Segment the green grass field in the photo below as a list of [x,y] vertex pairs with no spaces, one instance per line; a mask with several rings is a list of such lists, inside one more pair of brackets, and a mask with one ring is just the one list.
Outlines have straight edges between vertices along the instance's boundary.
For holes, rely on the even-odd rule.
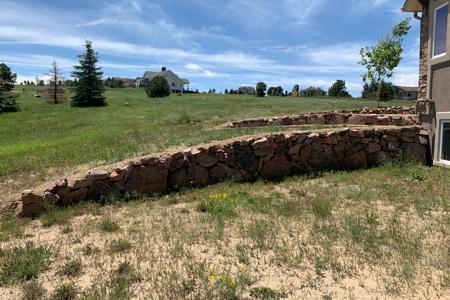
[[[371,170],[328,172],[304,176],[295,176],[274,182],[262,180],[243,184],[226,182],[200,189],[189,189],[168,195],[139,198],[126,202],[122,199],[109,199],[107,206],[89,202],[66,208],[49,208],[46,213],[34,219],[18,219],[12,214],[0,215],[0,299],[251,299],[259,300],[302,299],[445,299],[450,293],[450,175],[446,169],[393,162]],[[0,188],[4,192],[38,184],[51,175],[62,174],[80,164],[105,164],[142,154],[160,151],[170,147],[185,146],[249,134],[285,130],[275,127],[252,129],[211,129],[230,121],[246,118],[377,105],[371,101],[320,98],[259,98],[244,96],[202,95],[176,96],[159,100],[148,100],[142,90],[108,90],[107,95],[109,106],[102,108],[70,108],[68,103],[54,106],[33,97],[33,91],[21,92],[20,102],[23,112],[0,115]],[[389,105],[408,105],[408,102],[390,102]]]
[[[229,121],[252,117],[271,116],[338,109],[344,109],[376,105],[375,101],[321,98],[257,98],[252,96],[230,95],[174,95],[168,98],[155,100],[147,98],[143,89],[116,89],[105,92],[109,106],[98,108],[71,108],[68,102],[60,105],[47,104],[43,99],[34,97],[34,91],[30,88],[24,91],[20,89],[18,102],[22,108],[21,112],[0,115],[0,182],[10,180],[11,184],[5,183],[10,192],[24,186],[21,182],[26,182],[28,186],[42,182],[51,175],[62,174],[71,167],[82,164],[98,165],[110,163],[140,155],[163,151],[170,147],[187,146],[249,134],[264,132],[279,131],[281,128],[237,129],[210,130]],[[407,102],[396,101],[387,103],[389,105],[411,105]]]

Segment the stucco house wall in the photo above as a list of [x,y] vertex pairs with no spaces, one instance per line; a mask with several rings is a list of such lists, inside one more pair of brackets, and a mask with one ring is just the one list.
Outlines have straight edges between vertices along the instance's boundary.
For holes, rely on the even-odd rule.
[[417,112],[424,127],[428,130],[430,138],[431,152],[434,164],[443,166],[450,167],[450,160],[443,160],[442,150],[444,142],[442,133],[443,123],[450,123],[450,34],[450,9],[447,11],[446,38],[445,48],[442,54],[434,55],[434,50],[436,27],[435,22],[437,10],[449,4],[449,0],[406,0],[403,9],[406,12],[413,12],[416,19],[419,19],[421,23],[420,44],[419,92],[419,99],[417,102]]

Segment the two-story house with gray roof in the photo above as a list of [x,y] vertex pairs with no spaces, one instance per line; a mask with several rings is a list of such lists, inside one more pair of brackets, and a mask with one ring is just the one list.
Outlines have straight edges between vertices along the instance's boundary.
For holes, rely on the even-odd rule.
[[143,77],[138,79],[136,85],[141,87],[144,81],[148,81],[152,79],[157,76],[160,76],[167,80],[168,83],[172,93],[181,93],[185,90],[185,86],[187,85],[187,89],[189,89],[189,80],[185,79],[181,79],[180,77],[170,70],[169,70],[164,67],[162,67],[161,71],[157,72],[147,71],[144,73]]
[[402,9],[405,12],[410,12],[414,14],[415,19],[419,20],[421,25],[420,40],[419,98],[416,105],[418,113],[423,124],[429,133],[431,142],[431,155],[435,165],[450,167],[450,45],[449,0],[406,0]]

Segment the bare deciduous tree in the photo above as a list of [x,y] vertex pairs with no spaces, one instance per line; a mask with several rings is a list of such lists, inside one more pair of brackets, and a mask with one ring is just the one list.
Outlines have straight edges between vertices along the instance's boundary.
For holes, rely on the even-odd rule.
[[64,100],[65,89],[64,86],[64,79],[63,75],[61,71],[58,67],[56,61],[53,61],[52,67],[47,75],[50,77],[48,86],[45,89],[48,101],[51,103],[56,104],[62,103]]

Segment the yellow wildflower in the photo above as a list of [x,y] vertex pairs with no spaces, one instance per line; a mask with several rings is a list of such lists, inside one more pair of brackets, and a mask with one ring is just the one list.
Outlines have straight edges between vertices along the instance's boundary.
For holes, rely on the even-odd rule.
[[231,279],[229,283],[229,284],[231,288],[235,288],[236,284],[235,280],[233,279]]

